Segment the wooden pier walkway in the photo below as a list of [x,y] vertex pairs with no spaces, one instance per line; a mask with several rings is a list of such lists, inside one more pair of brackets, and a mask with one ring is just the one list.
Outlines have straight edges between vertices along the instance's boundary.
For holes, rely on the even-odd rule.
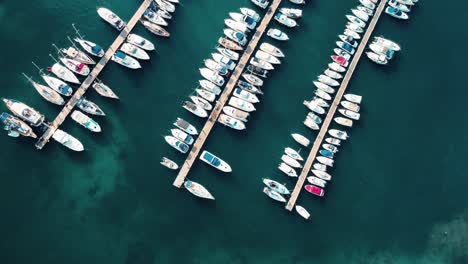
[[310,170],[323,141],[326,136],[329,127],[332,121],[337,108],[340,103],[351,78],[358,63],[364,51],[383,10],[384,10],[387,0],[381,0],[372,19],[352,60],[345,75],[334,100],[321,127],[318,135],[315,140],[310,153],[306,161],[290,198],[286,205],[286,209],[290,211],[294,208],[295,204]]
[[260,39],[267,28],[277,9],[282,0],[273,0],[266,13],[256,30],[251,40],[246,47],[245,50],[225,87],[208,119],[200,133],[173,183],[174,186],[180,188],[184,182],[189,172],[209,134],[217,120],[224,106],[230,97],[233,90],[236,86],[237,82],[241,75],[244,69],[248,64],[249,60],[255,49]]
[[76,104],[83,96],[102,70],[110,60],[112,56],[126,39],[128,35],[140,19],[143,14],[153,0],[144,0],[140,6],[127,24],[127,25],[120,33],[108,49],[103,57],[102,57],[70,99],[48,128],[35,145],[37,149],[42,149],[48,142],[58,128],[72,111]]

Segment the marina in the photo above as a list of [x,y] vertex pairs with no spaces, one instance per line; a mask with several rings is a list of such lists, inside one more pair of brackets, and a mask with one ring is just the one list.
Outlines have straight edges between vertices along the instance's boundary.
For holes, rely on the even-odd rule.
[[[306,160],[290,197],[286,204],[285,208],[290,211],[292,211],[303,188],[305,182],[312,167],[314,161],[327,134],[330,125],[338,108],[350,81],[356,67],[361,58],[362,55],[374,30],[376,25],[379,20],[388,0],[381,0],[376,9],[376,11],[370,22],[351,62],[347,69],[347,71],[338,89],[335,97],[321,126],[318,134],[314,141],[310,152]],[[308,185],[307,191],[319,196],[323,196],[324,193],[313,188],[313,185]]]

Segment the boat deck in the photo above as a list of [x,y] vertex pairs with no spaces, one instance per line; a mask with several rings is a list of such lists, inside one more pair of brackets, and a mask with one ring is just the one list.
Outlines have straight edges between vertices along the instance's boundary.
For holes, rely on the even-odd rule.
[[90,73],[63,108],[61,112],[56,117],[42,136],[38,140],[35,145],[37,149],[42,149],[48,142],[58,128],[65,120],[71,112],[77,103],[83,96],[102,70],[110,60],[112,56],[117,50],[140,19],[144,12],[149,6],[152,0],[144,0],[125,27],[120,33],[108,49],[103,57],[99,61]]
[[236,86],[237,82],[241,75],[256,47],[260,39],[261,38],[274,15],[282,0],[273,0],[266,13],[253,35],[251,40],[246,47],[245,50],[225,87],[208,119],[200,133],[173,183],[173,185],[179,188],[182,186],[190,170],[210,132],[217,120],[224,106],[228,100],[233,90]]
[[381,0],[372,19],[369,24],[369,25],[355,54],[342,81],[338,91],[337,90],[336,96],[323,123],[315,140],[309,155],[301,172],[295,187],[286,205],[286,209],[290,211],[294,208],[298,197],[303,187],[304,183],[319,150],[323,140],[326,136],[328,130],[337,108],[340,103],[356,67],[365,49],[373,31],[385,7],[387,0]]

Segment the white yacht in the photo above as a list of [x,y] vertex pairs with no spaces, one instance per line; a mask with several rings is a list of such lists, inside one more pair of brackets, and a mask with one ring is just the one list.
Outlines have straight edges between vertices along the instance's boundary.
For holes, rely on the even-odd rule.
[[137,59],[144,60],[149,60],[150,58],[150,57],[147,52],[135,45],[130,43],[126,42],[120,47],[120,50],[129,55]]
[[141,66],[139,62],[135,59],[132,57],[127,55],[121,51],[117,51],[111,58],[113,61],[121,65],[131,69],[137,69],[141,68]]
[[310,140],[306,138],[306,137],[302,135],[297,133],[295,133],[291,134],[291,135],[296,142],[305,147],[308,147],[310,143]]
[[247,112],[251,112],[256,110],[253,104],[236,97],[231,97],[229,100],[228,104],[239,109]]
[[229,164],[213,154],[205,150],[204,150],[200,156],[200,160],[201,160],[213,167],[223,172],[232,172],[232,169]]
[[131,33],[127,36],[127,42],[128,42],[145,50],[150,51],[155,50],[155,45],[150,41],[138,35]]
[[126,27],[126,23],[121,19],[114,13],[110,10],[106,8],[102,7],[99,7],[97,10],[98,13],[101,18],[110,24],[115,28],[120,31],[125,27]]
[[288,176],[291,177],[298,177],[297,173],[294,168],[293,168],[285,163],[284,164],[283,162],[279,164],[278,169],[280,170]]
[[242,130],[246,129],[245,123],[242,121],[228,115],[224,114],[220,114],[218,121],[219,122],[224,125],[234,129],[237,130]]
[[52,137],[55,140],[60,143],[64,146],[74,151],[80,152],[84,150],[84,147],[80,141],[74,137],[63,131],[59,129],[57,129],[54,133]]
[[278,48],[270,43],[265,42],[260,45],[260,50],[261,50],[270,54],[273,56],[277,57],[277,58],[281,57],[285,57],[284,53]]

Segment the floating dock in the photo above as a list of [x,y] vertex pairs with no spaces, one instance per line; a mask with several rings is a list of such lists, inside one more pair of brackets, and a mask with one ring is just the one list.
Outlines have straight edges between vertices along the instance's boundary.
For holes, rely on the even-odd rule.
[[179,188],[182,186],[189,172],[210,132],[217,120],[224,106],[230,97],[232,92],[236,85],[243,71],[261,38],[274,15],[282,0],[273,0],[261,22],[253,35],[251,40],[245,48],[245,50],[225,87],[208,119],[191,149],[176,178],[173,183],[173,185]]
[[128,35],[140,19],[146,10],[151,5],[152,0],[144,0],[133,16],[108,49],[103,57],[99,61],[66,104],[62,110],[48,127],[48,128],[35,144],[36,148],[40,150],[45,146],[58,128],[65,120],[73,109],[78,101],[80,100],[102,70],[110,60],[112,56],[126,39]]
[[336,110],[340,103],[356,67],[364,51],[376,25],[386,5],[387,0],[381,0],[372,19],[350,64],[331,106],[315,140],[309,155],[306,161],[293,191],[286,205],[286,209],[290,211],[294,208],[298,197],[302,189],[309,172],[324,139],[335,114]]

